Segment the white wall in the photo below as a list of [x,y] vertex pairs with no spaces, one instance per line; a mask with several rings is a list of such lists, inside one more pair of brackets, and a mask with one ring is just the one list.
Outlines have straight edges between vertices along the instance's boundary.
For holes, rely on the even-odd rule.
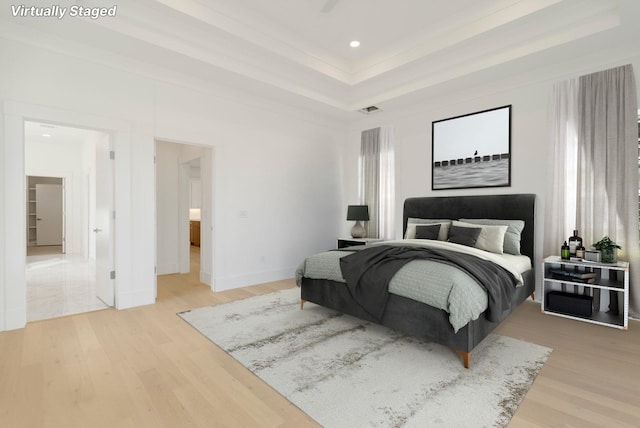
[[[549,95],[553,84],[558,81],[625,64],[633,63],[637,82],[640,82],[640,51],[632,43],[628,47],[619,47],[609,52],[595,52],[588,56],[568,59],[566,63],[540,66],[532,69],[525,75],[503,76],[499,75],[491,76],[491,69],[484,75],[476,76],[476,81],[462,80],[439,92],[435,91],[409,107],[389,114],[384,113],[373,115],[353,124],[349,135],[344,157],[344,170],[352,172],[346,175],[344,186],[345,199],[342,204],[357,202],[357,177],[356,168],[359,151],[361,131],[385,124],[394,124],[396,140],[396,237],[402,237],[402,208],[404,200],[408,197],[514,193],[536,193],[536,256],[532,262],[537,265],[538,297],[541,284],[540,261],[542,257],[545,200],[548,171],[548,141],[547,128]],[[431,191],[431,122],[437,120],[487,109],[512,104],[511,166],[512,174],[510,187],[445,190]],[[567,237],[558,237],[558,248]],[[343,233],[348,234],[348,225],[344,224]]]
[[259,101],[248,97],[228,98],[226,93],[219,99],[169,86],[162,86],[157,111],[158,137],[163,140],[213,146],[213,200],[203,202],[202,214],[204,223],[208,212],[212,213],[214,276],[214,288],[220,290],[290,277],[303,255],[333,247],[341,222],[341,194],[340,147],[344,140],[344,131],[316,122],[322,119],[277,107],[269,109],[252,106]]
[[66,177],[65,184],[65,234],[66,244],[65,249],[67,254],[84,254],[86,247],[83,219],[83,206],[84,202],[83,187],[83,152],[85,143],[80,142],[52,143],[27,141],[25,147],[25,166],[27,175]]
[[[637,42],[567,60],[561,64],[535,64],[527,74],[509,74],[509,67],[486,70],[413,96],[415,103],[409,108],[394,109],[363,118],[344,129],[342,124],[222,86],[204,84],[166,70],[131,72],[83,60],[81,52],[66,55],[7,40],[0,40],[4,66],[0,68],[0,98],[4,115],[0,125],[0,192],[0,330],[21,327],[25,323],[24,256],[13,249],[24,248],[24,214],[14,207],[24,206],[24,189],[15,184],[24,182],[23,120],[47,119],[52,122],[104,130],[110,133],[116,153],[115,173],[116,237],[116,303],[121,308],[152,303],[155,297],[154,156],[156,140],[183,142],[212,147],[213,176],[204,178],[213,189],[213,198],[203,201],[203,214],[213,229],[213,253],[204,255],[210,266],[216,291],[289,277],[303,256],[335,246],[336,235],[347,234],[350,226],[344,219],[346,205],[357,201],[357,161],[361,130],[385,124],[395,125],[397,141],[396,235],[400,237],[402,201],[409,196],[531,192],[538,194],[537,223],[537,250],[541,252],[546,166],[547,97],[554,81],[632,62],[638,75],[640,64]],[[430,191],[431,121],[507,104],[513,104],[512,153],[512,186],[508,188]]]
[[[213,254],[207,254],[216,290],[220,290],[290,277],[303,256],[332,247],[341,223],[342,195],[339,146],[345,141],[340,124],[220,86],[194,90],[157,78],[117,69],[8,40],[0,40],[4,66],[0,68],[0,96],[4,117],[0,130],[0,161],[5,173],[1,177],[0,214],[1,269],[0,285],[0,330],[23,327],[25,320],[23,254],[10,253],[9,248],[24,247],[24,213],[14,214],[15,207],[24,205],[24,188],[14,184],[23,182],[24,168],[22,121],[29,119],[100,129],[110,133],[115,151],[116,261],[116,306],[122,308],[153,303],[155,296],[155,184],[154,152],[156,140],[181,141],[215,148],[213,176],[205,178],[214,189],[212,199],[204,202],[203,215],[208,215],[214,231]],[[248,217],[239,216],[245,210]]]

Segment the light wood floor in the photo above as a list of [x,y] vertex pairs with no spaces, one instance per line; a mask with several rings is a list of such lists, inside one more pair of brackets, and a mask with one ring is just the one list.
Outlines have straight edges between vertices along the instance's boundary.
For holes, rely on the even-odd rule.
[[[0,427],[152,427],[317,426],[310,418],[176,316],[179,311],[248,297],[294,286],[290,280],[216,293],[198,282],[196,274],[159,276],[157,304],[128,310],[107,310],[31,323],[25,329],[0,333]],[[539,305],[529,302],[524,304],[499,327],[498,333],[552,347],[553,353],[513,418],[510,427],[567,426],[581,427],[640,426],[640,323],[634,321],[626,332],[540,314]]]

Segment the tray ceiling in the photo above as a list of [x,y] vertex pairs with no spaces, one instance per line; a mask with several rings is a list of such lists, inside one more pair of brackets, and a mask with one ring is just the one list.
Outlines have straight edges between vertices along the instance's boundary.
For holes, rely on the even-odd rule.
[[[55,48],[61,50],[59,40],[67,42],[86,56],[94,52],[105,52],[129,59],[131,66],[143,64],[163,67],[205,82],[209,80],[279,97],[286,101],[319,104],[334,110],[352,112],[374,104],[379,106],[462,77],[497,67],[529,67],[534,60],[561,61],[573,52],[584,50],[596,40],[602,43],[620,43],[638,35],[639,2],[632,0],[452,0],[445,1],[406,0],[142,0],[118,2],[117,18],[85,19],[66,19],[63,25],[55,20],[38,18],[13,18],[5,11],[0,36],[52,47],[54,43],[41,38],[43,32],[56,38]],[[349,46],[350,40],[360,40],[358,49]],[[83,1],[85,5],[100,4],[94,1]]]

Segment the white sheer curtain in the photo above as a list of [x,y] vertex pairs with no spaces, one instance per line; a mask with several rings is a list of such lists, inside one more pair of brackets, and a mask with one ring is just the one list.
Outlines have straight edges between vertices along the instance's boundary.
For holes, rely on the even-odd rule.
[[391,239],[395,238],[394,223],[395,182],[394,131],[393,127],[389,125],[363,131],[361,135],[361,150],[359,162],[359,168],[360,174],[359,185],[360,203],[368,205],[370,219],[366,226],[367,236],[374,238]]
[[630,261],[630,314],[634,317],[640,317],[640,237],[638,231],[638,188],[637,97],[632,66],[628,65],[584,76],[555,85],[552,92],[550,110],[551,171],[547,196],[545,218],[544,248],[545,254],[558,254],[560,243],[571,234],[571,229],[575,228],[579,230],[587,248],[606,235],[623,247],[618,258]]
[[550,140],[551,148],[549,152],[548,163],[550,170],[548,176],[544,231],[544,246],[543,250],[545,255],[558,254],[563,241],[568,238],[573,230],[577,228],[576,210],[577,200],[577,164],[578,142],[578,79],[572,79],[567,81],[556,83],[552,89],[549,108]]

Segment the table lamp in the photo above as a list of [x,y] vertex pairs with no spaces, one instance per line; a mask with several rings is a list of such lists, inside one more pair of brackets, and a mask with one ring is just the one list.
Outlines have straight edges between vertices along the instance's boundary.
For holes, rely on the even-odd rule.
[[366,235],[366,229],[362,226],[361,221],[369,221],[368,205],[348,205],[347,218],[348,221],[357,221],[351,230],[351,236],[354,238],[364,238]]

